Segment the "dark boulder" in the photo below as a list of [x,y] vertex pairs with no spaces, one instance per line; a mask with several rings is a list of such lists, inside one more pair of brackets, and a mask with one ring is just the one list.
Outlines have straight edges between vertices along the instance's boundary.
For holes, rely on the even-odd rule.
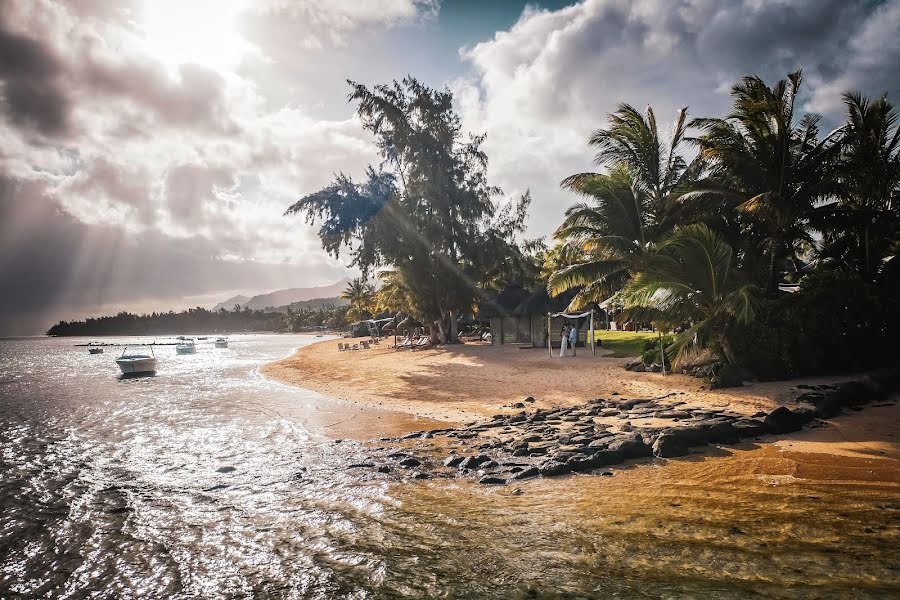
[[764,423],[772,432],[781,434],[793,432],[802,429],[804,422],[802,417],[789,409],[783,406],[774,410],[765,417]]
[[669,434],[661,434],[654,443],[652,450],[654,456],[665,458],[682,456],[688,454],[688,447],[682,438]]
[[767,426],[761,421],[757,419],[743,419],[734,423],[733,426],[741,437],[754,437],[766,434],[770,431]]
[[614,439],[608,446],[608,452],[621,452],[622,456],[627,459],[646,457],[652,455],[652,448],[646,444],[641,436],[637,434],[626,438]]
[[479,479],[479,484],[494,485],[499,485],[506,484],[506,480],[500,477],[493,475],[485,475]]
[[553,476],[565,474],[571,472],[571,467],[567,464],[552,460],[550,460],[540,465],[539,470],[540,474],[544,476]]
[[421,465],[421,461],[411,457],[408,457],[398,462],[399,465],[408,468],[416,467]]
[[457,467],[465,458],[461,456],[455,455],[449,457],[443,462],[444,466],[451,467]]
[[426,473],[425,473],[417,471],[412,474],[412,478],[415,479],[420,480],[429,479],[430,477],[431,476]]
[[538,476],[540,473],[539,469],[533,466],[525,469],[517,473],[513,477],[513,479],[520,480],[526,479]]
[[481,465],[491,460],[490,457],[482,454],[466,458],[458,465],[460,469],[477,469]]

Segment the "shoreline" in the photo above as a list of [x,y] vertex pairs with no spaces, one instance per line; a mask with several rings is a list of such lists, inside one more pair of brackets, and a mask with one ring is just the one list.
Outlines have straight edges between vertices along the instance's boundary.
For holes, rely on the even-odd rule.
[[[513,466],[512,450],[531,434],[532,415],[556,413],[555,419],[589,421],[595,435],[611,435],[614,442],[639,433],[648,447],[667,429],[726,419],[739,428],[782,406],[794,411],[812,410],[810,385],[822,389],[854,378],[845,375],[753,384],[724,390],[705,390],[702,381],[686,376],[628,372],[622,367],[629,359],[583,356],[561,362],[539,351],[476,344],[409,352],[383,347],[338,353],[335,339],[303,346],[288,357],[260,367],[262,375],[285,384],[303,387],[344,402],[348,412],[392,414],[392,430],[409,430],[408,435],[379,440],[392,443],[395,454],[386,461],[372,456],[382,472],[405,478],[456,477],[456,464],[448,470],[440,466],[445,459],[479,457]],[[893,484],[900,482],[900,394],[893,393],[887,401],[861,406],[846,403],[844,411],[808,415],[807,427],[782,433],[742,433],[743,440],[721,446],[715,438],[679,454],[662,453],[652,458],[626,457],[625,464],[607,463],[618,471],[669,459],[714,460],[719,449],[731,452],[750,444],[767,455],[794,455],[797,471],[813,469],[827,479],[826,463],[845,472],[859,472],[859,479]],[[559,434],[571,437],[570,425],[585,427],[587,423],[562,423],[541,433],[548,455],[564,450],[575,451],[570,442],[559,444]],[[458,474],[487,478],[485,483],[498,483],[479,464]],[[590,408],[619,408],[622,403],[626,408],[607,418]],[[584,464],[571,471],[606,469],[605,465]],[[423,461],[404,467],[399,461],[416,457]],[[672,411],[688,412],[680,418],[670,419]],[[533,468],[545,457],[532,455]],[[364,426],[355,430],[361,440],[366,430]],[[655,407],[628,404],[649,401]],[[416,421],[427,424],[411,430]],[[432,473],[419,472],[419,464]],[[378,437],[372,428],[370,439]],[[571,472],[565,469],[549,475]],[[495,379],[485,381],[495,371]]]
[[852,377],[830,376],[800,378],[787,381],[757,382],[737,388],[707,390],[703,381],[686,375],[630,372],[623,369],[629,358],[608,358],[609,351],[600,350],[594,358],[585,348],[574,358],[550,358],[543,349],[521,349],[514,345],[464,344],[415,351],[391,350],[389,339],[368,350],[337,351],[338,340],[330,339],[301,347],[289,356],[259,367],[262,375],[285,384],[298,386],[352,404],[407,413],[452,425],[487,419],[499,414],[514,414],[528,397],[534,398],[528,410],[579,406],[599,397],[657,398],[675,394],[691,408],[725,409],[748,416],[790,403],[800,393],[797,386],[836,384]]

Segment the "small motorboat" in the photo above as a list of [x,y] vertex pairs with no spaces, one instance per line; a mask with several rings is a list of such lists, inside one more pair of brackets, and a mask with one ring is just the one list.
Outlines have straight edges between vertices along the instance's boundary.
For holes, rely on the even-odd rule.
[[138,374],[152,373],[156,371],[157,361],[151,345],[151,354],[142,354],[138,353],[128,354],[127,346],[120,357],[115,360],[123,374],[127,375]]
[[176,353],[179,355],[192,354],[196,353],[196,348],[194,340],[187,338],[175,345]]
[[203,341],[208,339],[208,336],[200,336],[202,337],[197,337],[197,340],[199,340]]
[[219,337],[215,340],[214,344],[215,348],[228,348],[228,339],[225,337]]
[[96,354],[102,354],[104,353],[104,349],[100,347],[92,347],[90,348],[89,349],[89,354],[95,355]]

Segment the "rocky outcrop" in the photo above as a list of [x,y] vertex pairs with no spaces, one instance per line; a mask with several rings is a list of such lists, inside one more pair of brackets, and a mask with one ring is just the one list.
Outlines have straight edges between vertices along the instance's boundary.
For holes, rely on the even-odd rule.
[[[631,460],[680,457],[712,444],[729,444],[767,434],[784,434],[798,431],[814,420],[833,417],[846,409],[858,410],[865,403],[883,400],[891,392],[900,388],[900,369],[872,372],[859,379],[835,385],[799,386],[800,393],[791,406],[780,406],[767,413],[757,413],[751,417],[724,410],[691,407],[679,392],[656,398],[625,398],[616,393],[610,399],[598,398],[580,406],[519,411],[511,414],[499,414],[487,421],[461,428],[408,434],[392,442],[418,445],[415,452],[394,452],[386,457],[397,465],[414,471],[412,478],[473,476],[481,484],[496,485],[542,476],[549,477],[588,471],[596,471]],[[451,455],[435,459],[427,455],[427,449],[437,447],[429,440],[433,437],[442,437],[458,447]],[[373,461],[350,465],[354,467],[375,466]],[[389,466],[382,465],[376,470],[388,473],[393,472]],[[524,400],[529,404],[535,400],[530,397]],[[525,403],[514,403],[515,410]]]

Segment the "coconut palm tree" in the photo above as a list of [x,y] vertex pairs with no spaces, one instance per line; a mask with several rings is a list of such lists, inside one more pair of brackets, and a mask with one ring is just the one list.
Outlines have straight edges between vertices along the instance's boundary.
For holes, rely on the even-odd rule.
[[678,112],[674,129],[668,145],[660,138],[653,109],[648,107],[644,115],[628,104],[620,104],[615,112],[609,115],[610,128],[594,131],[588,143],[597,149],[595,164],[608,169],[607,174],[579,173],[566,178],[560,185],[587,197],[567,210],[564,222],[555,233],[556,238],[578,248],[584,255],[584,259],[555,272],[549,279],[548,290],[553,296],[574,288],[581,288],[569,308],[578,309],[593,301],[599,301],[622,287],[636,269],[642,255],[660,236],[671,230],[678,221],[677,206],[673,199],[699,172],[699,163],[688,166],[678,151],[685,134],[686,107]]
[[366,280],[362,278],[355,278],[349,282],[344,290],[341,294],[341,298],[348,300],[351,307],[348,313],[348,318],[353,319],[357,319],[364,318],[365,314],[370,312],[375,299],[375,292],[374,287]]
[[806,115],[797,120],[794,106],[803,80],[798,70],[769,88],[760,77],[746,77],[732,88],[732,111],[724,118],[703,118],[693,120],[690,125],[701,129],[701,135],[694,140],[707,167],[707,176],[696,183],[692,191],[679,197],[682,205],[699,204],[709,213],[737,214],[731,238],[749,241],[742,249],[752,253],[755,248],[762,248],[767,266],[760,278],[766,280],[769,293],[775,290],[783,272],[783,262],[800,240],[813,241],[809,232],[809,220],[817,204],[836,193],[837,161],[840,153],[839,132],[835,131],[819,140],[818,115]]
[[884,258],[892,254],[892,248],[900,239],[900,160],[900,128],[896,111],[884,95],[873,102],[856,91],[843,94],[848,113],[844,133],[840,170],[840,200],[820,208],[821,218],[817,224],[824,234],[822,256],[853,267],[869,281],[875,277]]
[[734,363],[736,359],[728,338],[729,329],[734,322],[747,323],[754,318],[758,301],[758,288],[742,283],[734,267],[733,249],[705,224],[695,224],[676,230],[664,239],[644,260],[642,271],[635,276],[624,289],[626,311],[638,319],[650,317],[666,329],[688,323],[688,328],[676,336],[668,351],[676,366],[690,349],[697,346],[705,347],[710,344],[719,349],[729,363]]

